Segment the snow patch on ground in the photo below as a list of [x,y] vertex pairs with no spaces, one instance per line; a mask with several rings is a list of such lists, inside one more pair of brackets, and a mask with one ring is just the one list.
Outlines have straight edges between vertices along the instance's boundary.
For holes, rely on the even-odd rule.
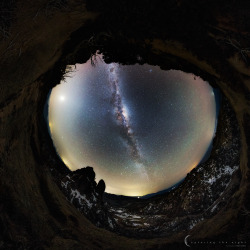
[[[220,170],[220,172],[215,176],[213,176],[209,178],[204,174],[205,179],[204,182],[210,184],[210,185],[214,184],[217,180],[221,178],[222,176],[229,175],[231,176],[235,171],[238,167],[239,166],[232,166],[234,167],[227,166],[223,166]],[[206,179],[207,178],[209,179]]]
[[91,209],[93,205],[86,197],[85,195],[81,195],[79,191],[77,190],[71,190],[71,203],[72,203],[74,198],[77,199],[78,199],[79,203],[79,204],[83,205],[83,204],[82,200],[83,201],[87,204],[88,208],[90,208]]
[[113,229],[114,227],[112,223],[112,221],[108,216],[108,222],[111,228]]

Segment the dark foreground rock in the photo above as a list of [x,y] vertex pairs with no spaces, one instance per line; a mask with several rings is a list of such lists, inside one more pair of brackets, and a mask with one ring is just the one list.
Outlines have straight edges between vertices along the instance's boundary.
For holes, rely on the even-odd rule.
[[114,229],[114,220],[108,213],[107,207],[103,202],[103,194],[105,190],[105,183],[102,179],[97,184],[95,180],[95,173],[92,167],[87,167],[71,172],[61,179],[60,186],[68,201],[71,203],[82,213],[94,224],[99,227],[109,228]]

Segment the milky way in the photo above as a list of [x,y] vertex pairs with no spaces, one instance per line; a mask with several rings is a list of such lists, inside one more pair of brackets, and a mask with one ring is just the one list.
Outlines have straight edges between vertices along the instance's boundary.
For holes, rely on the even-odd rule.
[[108,68],[109,72],[109,83],[112,94],[112,97],[111,102],[114,108],[115,116],[118,124],[120,128],[120,134],[124,139],[127,143],[128,149],[132,159],[137,163],[136,168],[140,170],[141,174],[146,175],[148,179],[145,167],[144,167],[138,143],[135,137],[134,136],[131,126],[129,124],[129,117],[127,113],[127,110],[123,103],[122,98],[120,94],[119,87],[119,79],[117,75],[118,65],[116,64],[111,64]]
[[157,66],[143,65],[133,65],[123,66],[116,63],[106,64],[99,59],[96,65],[92,66],[90,61],[81,65],[76,65],[76,71],[66,78],[66,81],[55,87],[52,91],[49,101],[49,125],[51,134],[56,150],[66,165],[72,170],[92,165],[96,174],[96,180],[104,179],[107,188],[107,192],[132,196],[138,196],[163,190],[173,185],[185,177],[187,173],[201,161],[213,139],[216,125],[216,104],[213,90],[210,85],[199,77],[176,70],[164,71]]

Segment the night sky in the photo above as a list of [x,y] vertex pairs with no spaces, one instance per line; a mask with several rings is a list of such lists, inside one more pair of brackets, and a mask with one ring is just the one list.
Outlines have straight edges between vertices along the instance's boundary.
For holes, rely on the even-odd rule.
[[216,106],[214,94],[212,87],[197,76],[174,70],[164,71],[157,66],[143,65],[135,65],[123,66],[115,63],[106,64],[99,59],[96,65],[92,66],[90,62],[76,65],[76,72],[72,73],[66,80],[53,89],[49,101],[49,126],[53,141],[57,151],[66,165],[72,170],[92,165],[96,174],[96,180],[104,179],[106,186],[106,192],[131,196],[139,196],[159,191],[168,188],[183,178],[200,162],[208,148],[214,135],[216,120]]

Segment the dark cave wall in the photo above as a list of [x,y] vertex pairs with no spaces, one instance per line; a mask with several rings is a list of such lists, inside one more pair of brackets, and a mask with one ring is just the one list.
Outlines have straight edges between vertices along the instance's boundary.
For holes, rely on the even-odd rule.
[[[250,16],[249,7],[245,2],[235,5],[237,1],[227,1],[223,15],[219,8],[222,4],[216,5],[215,1],[206,1],[207,11],[203,8],[204,18],[193,17],[186,21],[192,12],[195,17],[197,10],[196,1],[190,2],[187,8],[187,1],[171,1],[163,8],[154,3],[149,14],[162,16],[164,8],[168,8],[168,24],[175,24],[170,29],[164,25],[157,25],[158,21],[165,22],[164,18],[149,21],[147,15],[139,11],[140,5],[127,4],[123,1],[117,1],[112,10],[108,7],[111,3],[104,8],[101,0],[88,3],[89,12],[81,1],[70,1],[65,5],[47,5],[52,1],[42,0],[32,4],[28,1],[19,1],[13,11],[15,17],[8,31],[10,35],[1,37],[0,48],[0,167],[0,247],[37,247],[70,249],[120,247],[143,248],[162,247],[169,242],[182,241],[186,233],[168,239],[146,240],[139,241],[119,236],[95,227],[71,205],[67,201],[52,179],[49,169],[51,165],[61,164],[51,149],[51,142],[43,135],[44,125],[41,120],[43,106],[49,89],[59,82],[62,71],[66,64],[86,61],[97,48],[103,53],[107,62],[136,63],[138,53],[142,58],[141,63],[159,64],[163,69],[175,68],[200,75],[215,85],[219,86],[232,105],[236,113],[241,132],[241,188],[235,192],[230,203],[220,214],[216,215],[209,221],[205,221],[191,232],[198,238],[212,238],[230,234],[237,235],[241,223],[241,236],[250,232],[249,215],[250,208],[249,195],[249,166],[250,87],[249,51],[242,55],[242,50],[250,44],[250,29],[244,20]],[[150,11],[150,3],[146,1],[143,8]],[[241,46],[237,48],[232,45],[240,46],[234,41],[241,41]],[[128,13],[128,18],[124,18],[125,9]],[[131,16],[135,22],[134,27],[129,17]],[[176,15],[182,17],[176,22]],[[135,19],[136,12],[141,14]],[[138,32],[144,24],[144,29]],[[171,16],[171,7],[174,11]],[[50,146],[44,147],[46,143]]]
[[[44,1],[31,6],[28,2],[22,6],[18,5],[15,13],[19,17],[9,31],[11,34],[10,38],[1,37],[1,75],[0,82],[1,86],[0,117],[1,128],[0,133],[0,169],[1,173],[0,190],[0,248],[9,249],[29,248],[34,249],[53,246],[62,246],[73,249],[83,245],[90,248],[95,248],[100,243],[93,244],[94,237],[101,238],[101,233],[96,229],[67,202],[64,196],[52,180],[49,170],[49,164],[58,164],[56,159],[53,163],[42,153],[40,128],[42,110],[47,92],[57,82],[51,82],[48,87],[38,78],[53,67],[62,54],[63,46],[73,31],[80,27],[85,21],[95,17],[87,13],[84,5],[72,3],[62,14],[59,10],[55,10],[52,16],[47,14],[42,9],[36,17],[37,11],[48,1]],[[84,228],[89,228],[90,232]],[[82,231],[86,233],[82,235]]]

